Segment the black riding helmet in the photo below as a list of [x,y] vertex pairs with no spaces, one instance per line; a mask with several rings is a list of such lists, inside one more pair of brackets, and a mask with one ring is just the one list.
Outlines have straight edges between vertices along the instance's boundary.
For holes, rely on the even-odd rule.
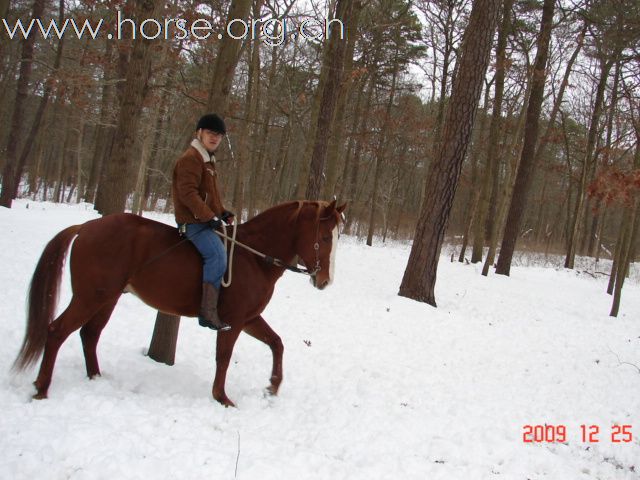
[[207,114],[201,117],[198,122],[196,127],[196,131],[200,129],[206,129],[224,135],[226,134],[226,126],[224,121],[218,114],[210,113],[212,114]]

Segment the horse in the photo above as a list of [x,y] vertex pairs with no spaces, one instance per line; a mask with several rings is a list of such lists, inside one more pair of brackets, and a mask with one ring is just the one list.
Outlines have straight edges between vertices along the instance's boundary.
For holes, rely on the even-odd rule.
[[[34,271],[28,294],[27,322],[24,341],[14,364],[14,370],[23,370],[35,363],[43,353],[38,376],[34,383],[36,390],[35,399],[47,398],[57,354],[62,344],[71,333],[79,329],[88,378],[101,375],[96,351],[100,335],[122,293],[130,292],[155,309],[172,315],[197,317],[201,296],[202,258],[190,241],[181,238],[177,228],[133,214],[123,213],[109,215],[64,229],[47,244]],[[236,240],[267,256],[271,263],[247,249],[237,248],[231,261],[233,276],[231,285],[221,290],[218,309],[221,318],[232,328],[216,334],[216,370],[212,390],[213,398],[225,406],[235,406],[225,392],[226,374],[236,341],[242,330],[271,348],[273,363],[268,392],[276,396],[283,378],[283,343],[261,315],[273,295],[275,284],[289,264],[298,260],[308,268],[315,267],[311,274],[312,284],[321,291],[333,281],[338,230],[346,204],[338,207],[334,202],[292,201],[272,207],[237,227]],[[66,309],[54,320],[63,267],[72,240],[70,259],[72,298]]]

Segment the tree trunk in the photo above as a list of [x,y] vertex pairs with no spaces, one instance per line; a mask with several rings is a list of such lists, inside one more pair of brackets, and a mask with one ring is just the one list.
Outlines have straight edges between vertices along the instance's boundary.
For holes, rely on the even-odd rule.
[[[259,117],[261,92],[261,80],[260,41],[257,40],[252,42],[252,47],[249,59],[250,64],[249,75],[253,77],[253,105],[249,119],[249,130],[251,133],[246,140],[250,142],[247,152],[249,153],[247,159],[250,159],[249,194],[247,209],[248,213],[247,218],[252,218],[256,212],[257,197],[259,193],[258,186],[258,180],[263,174],[261,170],[260,159],[257,148],[258,140],[258,128],[257,121]],[[253,4],[253,12],[254,18],[258,18],[262,2],[258,0]]]
[[467,213],[460,254],[459,252],[458,262],[463,263],[465,260],[466,251],[468,247],[470,235],[474,225],[476,216],[480,192],[479,189],[474,189],[472,186],[476,184],[477,174],[477,162],[473,162],[469,196],[465,210]]
[[488,157],[486,157],[485,147],[486,127],[490,84],[487,82],[484,105],[482,111],[482,117],[479,122],[475,135],[476,139],[475,143],[472,147],[472,154],[476,157],[478,166],[482,165],[484,159],[484,169],[481,182],[473,187],[478,192],[473,195],[478,197],[478,205],[473,220],[473,246],[472,250],[471,263],[477,263],[482,261],[483,251],[486,235],[486,219],[492,187],[490,172],[490,162]]
[[[269,67],[266,85],[265,102],[263,103],[262,124],[256,139],[258,154],[258,163],[261,173],[260,177],[256,178],[255,185],[256,190],[261,193],[257,207],[260,210],[265,207],[273,205],[270,201],[276,184],[274,180],[276,169],[269,151],[271,146],[274,130],[271,126],[274,114],[274,104],[273,93],[275,90],[278,62],[277,47],[271,48],[271,61]],[[279,162],[280,159],[276,157],[275,162]]]
[[577,38],[577,44],[575,49],[567,64],[563,78],[549,118],[549,121],[544,133],[541,137],[536,152],[536,164],[538,163],[544,154],[553,128],[556,122],[556,119],[563,101],[565,90],[569,83],[570,76],[572,72],[573,66],[583,46],[585,35],[588,29],[588,25],[586,22]]
[[346,110],[347,100],[352,90],[353,82],[351,75],[353,68],[353,55],[354,57],[356,35],[348,33],[356,30],[358,22],[359,13],[361,6],[358,2],[354,8],[353,22],[353,26],[347,26],[347,44],[344,64],[343,81],[344,85],[339,89],[340,91],[337,102],[334,122],[332,126],[333,132],[329,140],[326,175],[326,181],[324,185],[322,197],[327,200],[333,197],[337,190],[336,185],[338,181],[338,171],[345,166],[346,162],[341,160],[345,157],[342,153],[344,150],[343,145],[345,136]]
[[[454,53],[453,34],[453,13],[455,2],[449,1],[445,3],[446,5],[446,15],[443,21],[443,28],[442,33],[445,39],[445,44],[443,48],[442,69],[442,74],[440,80],[440,94],[437,106],[437,115],[434,130],[432,149],[432,158],[437,158],[441,148],[442,131],[445,113],[445,108],[447,101],[447,90],[449,75],[449,71],[452,60],[452,54]],[[435,69],[438,63],[434,61],[434,78],[435,76]],[[434,49],[436,43],[434,40]]]
[[587,141],[587,145],[582,167],[581,177],[578,186],[575,209],[569,232],[569,236],[567,254],[565,260],[565,268],[573,269],[574,265],[579,233],[582,225],[583,210],[585,203],[588,173],[592,162],[599,129],[599,122],[602,109],[607,81],[613,62],[608,59],[603,59],[601,65],[601,73],[596,93],[596,96]]
[[440,152],[430,167],[421,211],[410,256],[401,284],[399,295],[436,305],[434,290],[439,256],[453,201],[476,113],[489,60],[491,47],[497,21],[499,6],[499,0],[475,0],[473,5],[469,22],[462,45],[462,51],[443,130]]
[[513,254],[526,204],[535,166],[535,152],[538,136],[539,122],[544,93],[546,74],[546,67],[555,5],[554,0],[544,0],[542,18],[535,64],[531,79],[531,91],[528,102],[524,141],[511,203],[507,217],[507,221],[496,270],[498,274],[509,275]]
[[[364,120],[362,113],[362,101],[366,83],[361,81],[357,85],[357,93],[354,104],[351,125],[351,129],[345,155],[346,156],[338,196],[340,198],[345,198],[353,201],[353,195],[354,189],[351,182],[351,173],[353,169],[353,164],[354,153],[356,146],[357,138]],[[352,203],[349,208],[353,207]]]
[[[479,199],[481,193],[480,182],[478,182],[480,163],[479,159],[480,141],[477,141],[473,152],[470,156],[471,166],[471,177],[470,177],[468,197],[465,208],[466,215],[464,224],[465,228],[458,260],[461,264],[465,261],[465,257],[471,235],[475,228],[475,224],[478,210]],[[488,86],[485,93],[484,110],[487,111],[489,92],[489,88]],[[484,120],[479,130],[484,131]]]
[[[601,163],[606,168],[611,164],[610,154],[612,149],[612,139],[614,128],[613,122],[617,110],[618,94],[620,75],[621,62],[616,62],[616,66],[614,74],[614,78],[607,121],[605,142],[603,150],[603,154]],[[593,257],[597,256],[596,250],[598,246],[602,220],[604,211],[604,206],[600,200],[598,200],[594,209],[595,213],[588,212],[592,215],[592,224],[589,236],[584,240],[589,242],[586,250],[586,254]]]
[[[141,128],[138,134],[141,145],[138,168],[136,175],[136,181],[133,193],[131,212],[141,215],[144,207],[144,195],[145,181],[151,157],[153,140],[159,133],[154,131],[154,125],[148,125]],[[157,118],[159,102],[155,102],[151,118]]]
[[[53,87],[57,81],[56,75],[60,67],[64,43],[64,37],[61,37],[58,42],[53,67],[49,74],[44,86],[44,91],[39,103],[37,110],[17,164],[14,180],[14,190],[12,194],[12,198],[17,198],[19,184],[21,179],[25,164],[40,130],[41,122],[49,102]],[[61,25],[64,20],[64,1],[61,0],[59,4],[59,13],[58,20]]]
[[[220,42],[220,48],[217,55],[209,92],[207,104],[207,110],[216,112],[223,117],[226,115],[228,100],[232,85],[236,67],[239,59],[239,54],[242,42],[239,38],[235,39],[226,33]],[[232,0],[228,13],[225,25],[230,25],[233,20],[239,20],[246,21],[252,4],[252,0]],[[235,21],[231,29],[232,36],[239,37],[242,35],[242,25]]]
[[[100,190],[104,189],[99,212],[104,215],[114,213],[125,212],[127,198],[131,188],[131,168],[134,160],[133,153],[138,133],[138,125],[142,114],[143,102],[148,90],[148,84],[151,75],[152,41],[146,39],[134,41],[133,47],[127,73],[114,140],[109,157],[109,163],[106,170],[107,174],[99,186]],[[138,20],[153,18],[161,5],[157,0],[135,0]]]
[[276,175],[276,181],[274,181],[274,188],[271,199],[271,204],[275,204],[280,202],[286,197],[285,192],[285,186],[287,183],[287,177],[286,172],[290,167],[287,154],[291,140],[291,120],[289,116],[283,129],[282,130],[279,144],[277,152]]
[[105,150],[110,143],[112,127],[109,124],[111,119],[109,114],[113,98],[113,87],[111,83],[113,75],[111,57],[112,57],[113,41],[106,40],[105,47],[105,64],[103,69],[102,84],[100,100],[100,114],[96,131],[96,137],[91,162],[91,167],[83,196],[85,201],[92,203],[95,201],[97,187],[106,155]]
[[347,218],[347,222],[344,229],[348,232],[352,232],[352,227],[357,217],[356,213],[359,206],[358,184],[360,168],[360,162],[367,132],[368,122],[370,119],[370,113],[372,109],[373,97],[377,77],[374,73],[370,79],[363,112],[359,119],[359,125],[355,133],[355,144],[353,153],[350,157],[351,168],[349,181],[347,191],[348,199],[350,203],[350,214]]
[[[255,120],[258,100],[257,89],[258,76],[255,71],[256,64],[252,59],[252,53],[257,48],[258,40],[253,40],[247,50],[249,68],[247,85],[245,97],[244,119],[240,127],[236,161],[236,173],[234,182],[233,205],[242,219],[242,213],[245,206],[246,186],[246,165],[249,160],[249,140],[252,136],[253,124]],[[247,218],[251,218],[252,213],[249,209]]]
[[[486,158],[487,162],[485,182],[487,192],[482,191],[484,196],[481,203],[484,213],[479,219],[484,224],[485,217],[491,209],[496,210],[491,204],[491,200],[496,203],[499,198],[497,190],[499,173],[498,169],[499,147],[499,135],[502,130],[502,105],[504,94],[504,86],[507,69],[506,54],[507,41],[511,30],[511,11],[515,0],[505,0],[503,6],[502,17],[496,50],[496,69],[495,92]],[[488,236],[490,245],[498,227],[498,219],[490,217]],[[482,275],[486,276],[493,260],[486,256],[482,271]]]
[[0,18],[7,18],[11,1],[9,0],[0,0]]
[[[327,68],[326,79],[321,98],[317,124],[313,130],[314,136],[309,140],[313,142],[313,146],[305,198],[314,200],[319,198],[325,179],[324,171],[327,154],[327,133],[332,131],[335,108],[340,91],[344,86],[342,81],[345,59],[348,43],[345,39],[340,38],[340,28],[337,23],[332,23],[330,33],[326,45],[326,57],[327,61],[323,62],[323,69]],[[337,0],[335,17],[342,20],[349,28],[354,23],[353,19],[357,14],[354,10],[354,0]],[[348,34],[355,35],[355,28],[349,30]]]
[[[620,250],[616,244],[617,255],[613,265],[610,280],[610,287],[615,276],[613,294],[614,296],[610,316],[617,317],[620,303],[623,285],[629,271],[629,267],[634,255],[640,224],[640,220],[638,217],[640,199],[634,198],[631,206],[624,208],[620,239]],[[634,158],[634,169],[640,169],[640,130],[636,125],[636,148]]]
[[159,193],[159,189],[151,179],[161,171],[161,145],[166,144],[167,138],[166,126],[169,94],[174,83],[175,70],[170,69],[166,72],[165,79],[165,88],[158,102],[155,118],[153,140],[152,146],[150,152],[149,164],[144,177],[144,183],[141,204],[142,209],[146,208],[153,210],[156,205],[151,205],[150,198],[153,192]]
[[[29,84],[31,76],[35,42],[37,35],[33,34],[22,40],[22,47],[20,65],[10,129],[6,149],[6,155],[2,178],[2,192],[0,196],[0,205],[11,209],[12,201],[18,188],[16,178],[20,178],[22,173],[19,169],[18,160],[18,150],[21,142],[24,125],[24,115],[25,105],[29,92]],[[34,0],[31,19],[40,19],[43,15],[45,4],[45,0]]]
[[623,226],[623,231],[626,233],[621,237],[622,241],[619,262],[615,274],[615,285],[613,291],[613,298],[612,307],[610,312],[610,316],[617,317],[619,310],[623,284],[628,273],[631,260],[631,254],[634,245],[637,239],[639,222],[638,219],[638,201],[635,199],[633,207],[625,208]]
[[[55,186],[52,201],[57,203],[61,203],[64,192],[64,178],[65,164],[70,141],[71,141],[71,130],[69,127],[69,113],[70,109],[61,109],[65,113],[64,118],[64,130],[65,134],[63,142],[61,142],[61,153],[57,156],[55,164],[56,164],[54,178]],[[59,106],[61,101],[56,108],[62,108]]]
[[384,117],[383,124],[378,136],[378,143],[374,160],[375,164],[374,169],[374,182],[371,196],[369,221],[367,239],[366,244],[371,247],[376,223],[377,199],[382,167],[384,159],[392,107],[395,98],[395,94],[398,70],[398,65],[396,64],[393,73],[391,88]]
[[180,317],[160,312],[158,311],[151,341],[148,352],[148,356],[155,361],[169,365],[174,365],[175,361],[175,355],[180,321]]
[[616,244],[613,257],[612,262],[607,289],[607,293],[611,295],[613,294],[615,283],[617,276],[618,267],[620,263],[622,252],[622,247],[628,226],[626,219],[624,214],[623,214]]

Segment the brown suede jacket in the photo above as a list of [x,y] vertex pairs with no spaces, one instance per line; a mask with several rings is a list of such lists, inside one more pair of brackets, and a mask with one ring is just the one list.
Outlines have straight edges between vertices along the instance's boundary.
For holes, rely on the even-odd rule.
[[201,153],[192,144],[176,162],[173,173],[172,192],[176,222],[180,224],[185,223],[202,223],[207,222],[215,216],[220,217],[224,209],[221,198],[220,190],[217,181],[217,172],[214,163],[203,157]]

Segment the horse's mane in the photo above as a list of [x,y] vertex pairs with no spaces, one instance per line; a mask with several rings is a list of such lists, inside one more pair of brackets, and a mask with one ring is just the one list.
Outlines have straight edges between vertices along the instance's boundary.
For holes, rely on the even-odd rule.
[[[265,210],[241,225],[243,233],[247,233],[263,229],[266,222],[272,222],[274,218],[279,218],[283,215],[285,215],[287,219],[294,220],[306,205],[314,205],[316,209],[327,206],[329,202],[321,201],[315,201],[299,200],[297,201],[290,201],[273,206]],[[286,214],[290,211],[289,215]]]

